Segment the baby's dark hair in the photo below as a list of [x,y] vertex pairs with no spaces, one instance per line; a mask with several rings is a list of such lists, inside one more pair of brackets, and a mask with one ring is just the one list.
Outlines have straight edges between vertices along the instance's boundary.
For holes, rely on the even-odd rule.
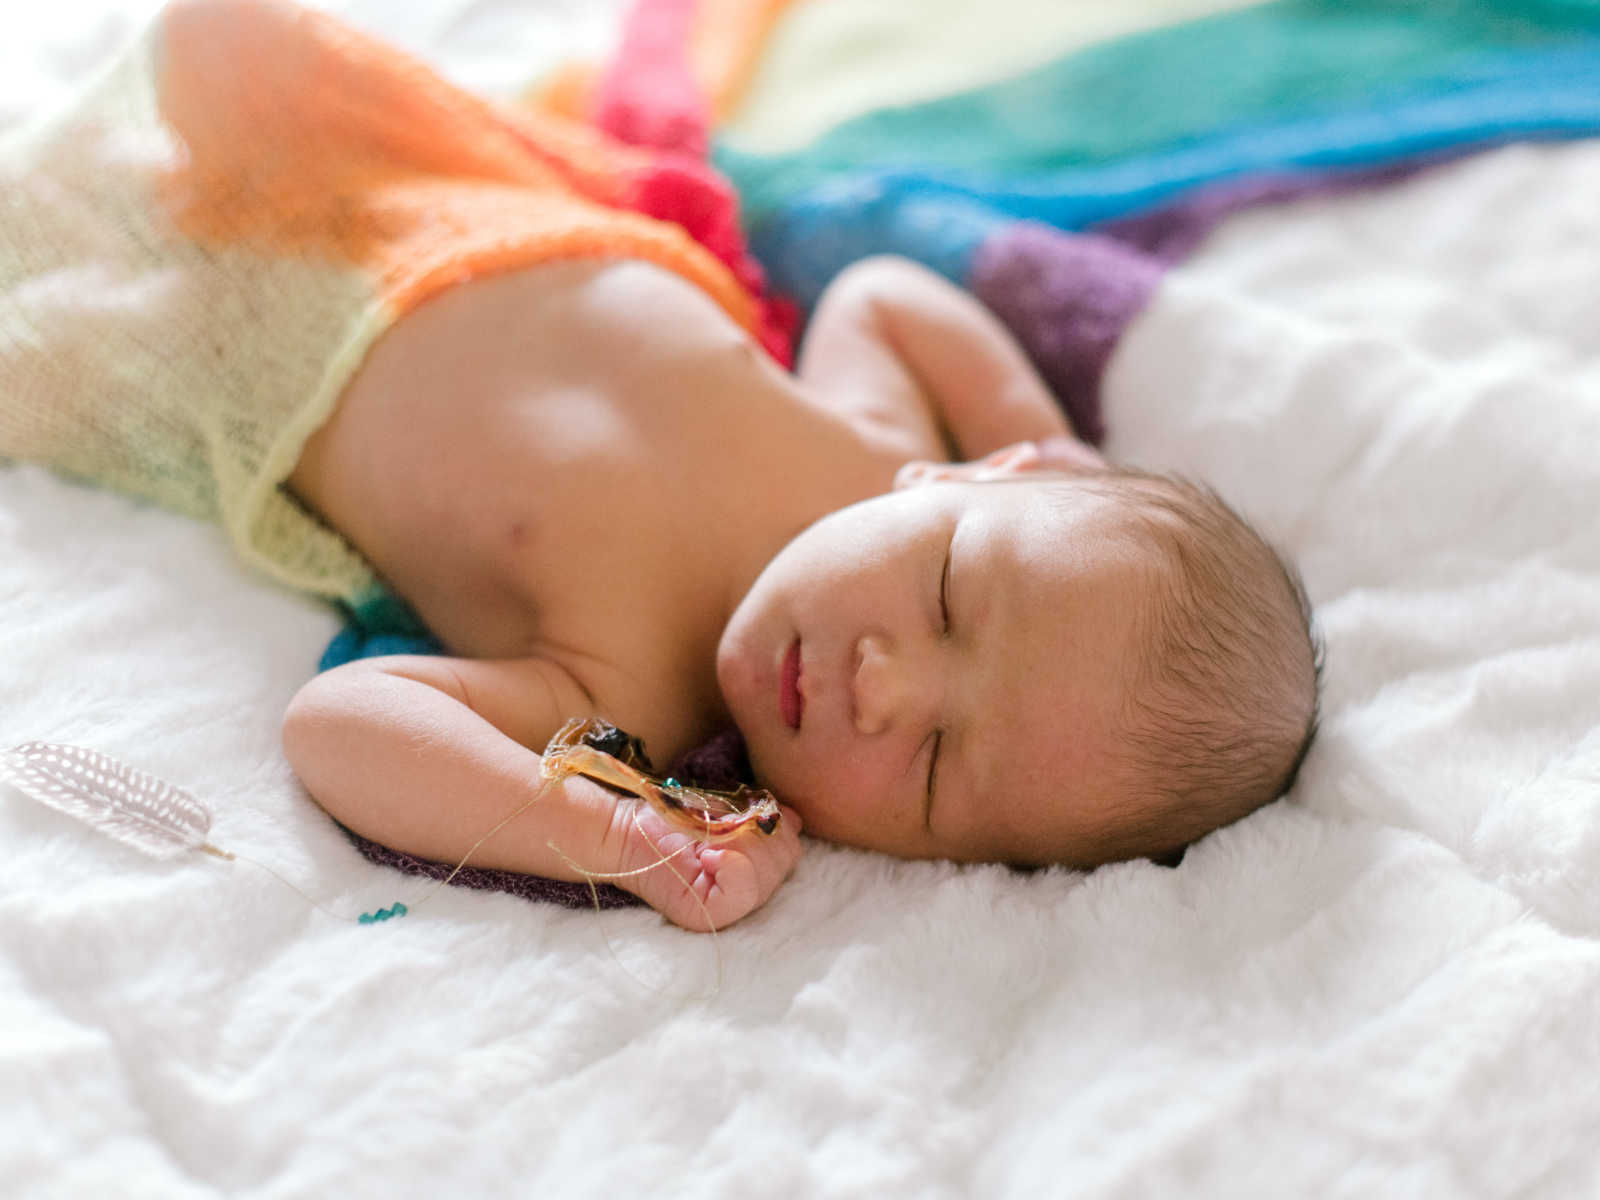
[[1322,652],[1305,589],[1296,570],[1212,489],[1182,478],[1121,467],[1079,477],[1074,484],[1117,502],[1125,533],[1156,552],[1159,585],[1143,616],[1137,644],[1143,647],[1120,716],[1120,740],[1129,752],[1126,806],[1106,828],[1095,855],[1101,863],[1144,856],[1172,862],[1194,840],[1269,803],[1291,788],[1316,733]]

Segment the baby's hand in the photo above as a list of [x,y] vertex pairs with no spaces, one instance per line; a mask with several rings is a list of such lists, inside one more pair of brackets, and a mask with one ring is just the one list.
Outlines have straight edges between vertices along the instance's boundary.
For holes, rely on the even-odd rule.
[[703,842],[671,823],[645,801],[621,800],[617,804],[607,845],[621,847],[617,883],[684,928],[700,932],[723,929],[762,905],[791,871],[802,853],[799,817],[791,808],[780,806],[782,816],[772,834],[763,833],[753,826],[717,845]]
[[988,481],[1019,476],[1031,471],[1051,471],[1073,474],[1093,473],[1106,470],[1108,465],[1098,451],[1075,437],[1058,436],[1011,444],[994,451],[982,458],[966,462],[935,462],[916,460],[902,464],[893,481],[896,490],[938,482]]

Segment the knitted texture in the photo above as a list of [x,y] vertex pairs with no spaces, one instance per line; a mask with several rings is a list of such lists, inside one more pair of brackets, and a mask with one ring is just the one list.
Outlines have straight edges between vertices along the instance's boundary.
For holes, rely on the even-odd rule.
[[361,558],[282,489],[308,436],[324,421],[375,339],[399,317],[441,290],[465,279],[566,257],[613,256],[652,260],[697,284],[752,333],[764,324],[757,301],[727,266],[678,226],[650,217],[670,156],[617,143],[597,131],[546,113],[510,113],[447,84],[423,65],[328,18],[276,0],[187,0],[178,4],[69,111],[0,147],[0,430],[0,455],[38,462],[223,525],[244,559],[291,586],[351,602],[371,593],[374,576]]
[[586,114],[597,128],[627,144],[662,152],[656,165],[639,179],[637,207],[650,215],[679,225],[727,266],[758,304],[757,339],[781,366],[791,367],[800,311],[789,299],[770,294],[764,270],[749,250],[734,188],[707,160],[714,111],[736,94],[777,16],[791,0],[636,0],[614,59],[598,80]]

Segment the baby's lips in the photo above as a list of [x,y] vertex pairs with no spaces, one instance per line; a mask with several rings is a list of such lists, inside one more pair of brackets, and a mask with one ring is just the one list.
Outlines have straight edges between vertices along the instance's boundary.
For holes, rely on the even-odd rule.
[[790,826],[797,834],[803,831],[803,822],[798,812],[787,805],[780,803],[778,805],[782,821]]

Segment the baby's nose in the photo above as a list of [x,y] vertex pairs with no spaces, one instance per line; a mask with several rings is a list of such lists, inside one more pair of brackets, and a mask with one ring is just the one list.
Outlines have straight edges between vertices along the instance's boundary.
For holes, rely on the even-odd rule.
[[856,643],[853,685],[853,722],[858,733],[869,736],[884,732],[898,722],[913,716],[930,702],[931,689],[908,655],[899,652],[888,638],[868,633]]

